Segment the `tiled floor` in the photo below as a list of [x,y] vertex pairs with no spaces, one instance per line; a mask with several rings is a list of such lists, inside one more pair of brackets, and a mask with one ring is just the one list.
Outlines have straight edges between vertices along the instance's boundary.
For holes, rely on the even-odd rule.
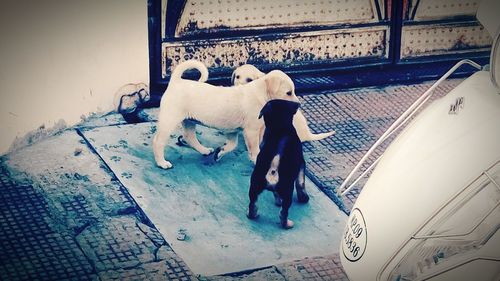
[[[366,180],[366,176],[354,189],[341,198],[336,197],[336,190],[355,165],[384,132],[412,103],[433,84],[429,82],[415,85],[391,86],[380,88],[366,88],[334,93],[327,93],[302,96],[302,108],[311,128],[315,133],[336,130],[335,136],[319,141],[305,143],[304,147],[305,155],[307,159],[308,175],[333,200],[348,213]],[[429,103],[453,89],[462,80],[449,80],[440,85],[435,91]],[[361,172],[365,170],[378,156],[382,154],[395,135],[380,146],[362,167]]]
[[[347,280],[340,263],[338,254],[320,257],[312,257],[251,272],[221,276],[197,277],[177,255],[130,196],[125,188],[75,129],[71,128],[59,134],[1,157],[0,168],[0,280],[190,280],[194,279],[215,280],[241,279],[250,280]],[[336,197],[336,189],[363,154],[391,123],[420,95],[429,87],[430,82],[416,85],[392,86],[381,88],[368,88],[332,93],[324,93],[302,96],[302,109],[314,132],[336,130],[336,135],[321,141],[306,143],[304,147],[308,165],[308,175],[335,202],[348,214],[361,188],[356,188],[342,198]],[[81,126],[96,127],[125,122],[117,114],[88,120]],[[439,87],[435,97],[442,95],[458,84],[460,80],[451,80]],[[372,162],[384,149],[385,144],[371,158]],[[149,113],[154,120],[154,110]]]
[[55,279],[59,278],[68,279],[92,280],[97,276],[90,263],[81,252],[70,229],[62,230],[56,228],[52,221],[51,215],[48,204],[43,195],[33,185],[20,183],[13,181],[5,169],[1,166],[0,171],[1,182],[0,191],[0,227],[1,231],[0,240],[0,280]]

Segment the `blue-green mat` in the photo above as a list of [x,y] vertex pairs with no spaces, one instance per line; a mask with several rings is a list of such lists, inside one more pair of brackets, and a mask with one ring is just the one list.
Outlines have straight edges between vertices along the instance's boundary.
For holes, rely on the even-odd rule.
[[[260,217],[254,221],[249,220],[246,215],[249,181],[253,166],[248,159],[243,141],[240,136],[240,142],[237,150],[225,156],[218,162],[214,162],[189,148],[176,146],[176,136],[172,137],[166,153],[167,157],[174,165],[174,169],[162,170],[154,164],[151,142],[155,128],[155,123],[144,123],[132,125],[102,127],[81,131],[85,137],[116,175],[142,209],[176,252],[195,273],[205,275],[221,274],[258,268],[306,257],[326,255],[338,252],[340,236],[346,220],[345,214],[308,179],[306,183],[311,199],[308,204],[302,205],[296,202],[295,196],[289,217],[296,223],[292,230],[284,230],[279,227],[279,208],[275,206],[272,193],[266,191],[259,198],[258,202]],[[201,142],[207,146],[216,147],[224,143],[224,137],[216,130],[200,127],[197,132]],[[182,241],[177,239],[180,233],[186,233],[186,239]]]

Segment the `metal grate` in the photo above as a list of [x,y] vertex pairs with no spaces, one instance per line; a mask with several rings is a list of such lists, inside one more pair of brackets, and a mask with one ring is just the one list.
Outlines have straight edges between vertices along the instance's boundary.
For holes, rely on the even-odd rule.
[[324,77],[299,77],[295,79],[294,78],[294,82],[296,89],[301,88],[311,88],[309,87],[323,88],[327,87],[329,85],[334,85],[334,80],[330,77],[326,76]]
[[49,212],[48,206],[43,196],[30,185],[19,185],[12,181],[1,163],[0,173],[0,280],[62,280],[66,279],[79,280],[95,280],[96,276],[91,265],[82,253],[70,233],[61,232],[53,229],[52,218]]
[[103,271],[113,269],[128,268],[139,265],[144,261],[150,261],[154,260],[154,251],[155,247],[150,239],[144,239],[144,235],[139,232],[135,225],[135,219],[127,217],[111,219],[112,221],[95,224],[84,230],[77,238],[84,252],[93,260],[98,271]]
[[[303,111],[313,132],[322,132],[335,130],[336,134],[332,137],[319,141],[304,143],[304,153],[306,157],[308,174],[319,186],[323,188],[327,195],[347,211],[351,208],[367,178],[363,180],[340,201],[335,194],[336,189],[361,157],[405,109],[424,92],[432,84],[425,83],[416,85],[391,86],[383,88],[367,88],[350,91],[312,95],[306,95],[301,98]],[[435,90],[433,101],[453,89],[461,80],[451,80],[445,82]],[[380,146],[360,170],[364,171],[384,151],[396,135]]]
[[78,196],[74,196],[73,199],[68,201],[62,202],[63,207],[66,211],[67,212],[71,213],[75,213],[82,217],[91,216],[91,212],[85,198],[83,196],[79,195]]
[[[6,156],[5,167],[13,171],[12,177],[5,172],[0,173],[0,280],[32,280],[36,279],[55,280],[66,279],[77,280],[96,279],[107,280],[160,280],[172,275],[172,280],[189,280],[193,274],[167,244],[158,231],[141,223],[147,221],[119,181],[112,174],[98,156],[93,153],[82,138],[73,130],[68,130],[56,136],[33,144]],[[28,184],[14,184],[13,178],[25,181],[30,178],[35,188]],[[115,118],[100,121],[114,123]],[[92,122],[89,126],[97,126]],[[119,143],[121,147],[127,143]]]

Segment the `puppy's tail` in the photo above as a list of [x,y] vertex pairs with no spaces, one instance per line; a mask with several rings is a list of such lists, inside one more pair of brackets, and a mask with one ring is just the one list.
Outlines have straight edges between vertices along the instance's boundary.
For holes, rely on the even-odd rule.
[[307,141],[315,141],[324,139],[331,136],[335,134],[335,131],[325,132],[327,133],[321,133],[315,134],[309,131],[305,136],[303,136],[300,138],[302,142]]
[[188,60],[183,62],[176,66],[171,75],[171,80],[177,79],[181,79],[184,72],[190,69],[195,69],[199,71],[201,75],[198,81],[202,82],[206,82],[208,78],[208,70],[206,66],[201,62],[196,60]]

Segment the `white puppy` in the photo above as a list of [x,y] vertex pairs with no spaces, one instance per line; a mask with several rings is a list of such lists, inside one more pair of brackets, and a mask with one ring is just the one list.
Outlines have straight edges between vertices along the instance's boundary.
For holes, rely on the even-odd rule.
[[[293,124],[296,129],[297,133],[299,137],[302,142],[320,140],[335,134],[335,131],[324,133],[315,134],[311,132],[307,124],[307,121],[300,108],[299,111],[294,115]],[[245,64],[235,69],[232,75],[232,81],[233,85],[243,85],[248,83],[254,80],[264,76],[266,74],[259,70],[254,66],[249,64]],[[264,129],[264,123],[261,129],[261,134]],[[262,139],[262,134],[259,138]]]
[[[260,130],[264,126],[264,122],[258,118],[261,109],[270,99],[281,99],[299,102],[296,96],[293,82],[284,72],[277,70],[272,71],[258,79],[244,85],[225,87],[216,86],[204,83],[208,77],[208,70],[204,64],[195,60],[189,60],[180,64],[174,69],[168,86],[161,100],[156,134],[153,139],[153,147],[155,160],[158,166],[165,169],[171,168],[172,164],[164,158],[164,150],[170,135],[180,123],[183,128],[183,139],[187,144],[202,154],[207,155],[214,151],[199,143],[195,131],[196,121],[204,125],[226,131],[228,139],[225,145],[217,149],[216,159],[233,150],[237,146],[238,129],[242,128],[250,159],[255,162],[259,149]],[[201,74],[199,81],[187,80],[181,78],[183,72],[193,68],[197,69]]]
[[250,64],[244,64],[235,69],[232,74],[232,78],[231,80],[232,84],[236,86],[239,85],[244,85],[265,75],[266,74],[260,71],[254,66]]

